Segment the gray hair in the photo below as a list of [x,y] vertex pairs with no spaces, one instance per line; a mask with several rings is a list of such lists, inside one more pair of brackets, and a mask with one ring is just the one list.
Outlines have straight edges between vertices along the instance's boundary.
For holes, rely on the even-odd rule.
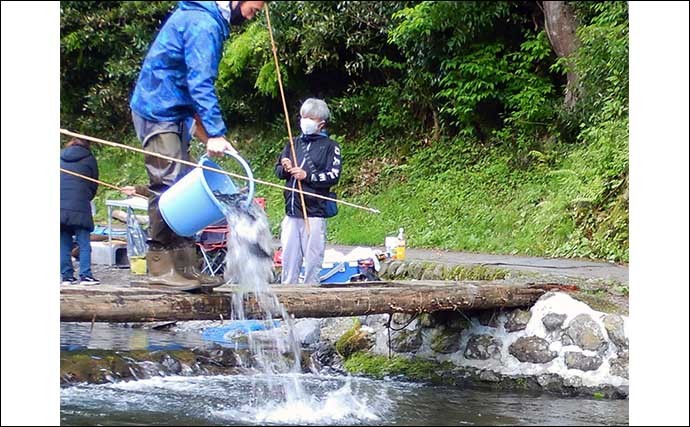
[[303,117],[309,116],[310,117],[314,117],[327,122],[330,116],[330,112],[326,102],[320,99],[312,98],[308,98],[302,105],[300,109],[300,115]]

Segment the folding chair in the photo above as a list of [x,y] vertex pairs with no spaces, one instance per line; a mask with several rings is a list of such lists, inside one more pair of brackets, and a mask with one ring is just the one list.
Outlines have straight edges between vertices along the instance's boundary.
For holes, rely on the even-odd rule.
[[197,234],[197,246],[201,254],[201,269],[202,273],[212,276],[223,275],[225,264],[225,259],[227,252],[227,247],[229,229],[227,225],[213,226],[207,227]]

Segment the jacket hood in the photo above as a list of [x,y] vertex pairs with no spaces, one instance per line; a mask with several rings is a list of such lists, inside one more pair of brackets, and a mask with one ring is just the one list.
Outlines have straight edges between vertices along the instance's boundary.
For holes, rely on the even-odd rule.
[[182,1],[178,3],[181,10],[202,10],[208,12],[219,24],[223,30],[224,38],[228,38],[230,30],[229,24],[223,17],[215,1]]
[[81,160],[91,155],[92,155],[91,151],[82,146],[78,145],[74,145],[69,147],[64,148],[61,153],[61,160],[68,162],[76,162]]

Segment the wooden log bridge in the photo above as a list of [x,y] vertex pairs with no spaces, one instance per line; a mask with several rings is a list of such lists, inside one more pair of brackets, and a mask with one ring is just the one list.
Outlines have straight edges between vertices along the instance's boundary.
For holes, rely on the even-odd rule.
[[[393,282],[365,282],[333,286],[277,285],[270,288],[287,311],[296,318],[305,317],[338,317],[388,313],[417,313],[450,310],[462,311],[507,307],[531,306],[544,293],[553,289],[572,290],[570,285],[525,283],[518,284],[501,281],[397,281]],[[233,287],[223,286],[208,294],[193,294],[184,292],[137,287],[103,285],[89,286],[61,286],[60,297],[60,310],[61,322],[129,322],[231,319]],[[246,294],[244,302],[246,317],[255,317],[260,314],[253,294]]]

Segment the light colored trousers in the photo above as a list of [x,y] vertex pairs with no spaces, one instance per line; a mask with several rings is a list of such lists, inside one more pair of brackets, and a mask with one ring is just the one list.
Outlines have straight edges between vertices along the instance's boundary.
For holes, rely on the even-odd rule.
[[308,217],[310,232],[308,237],[303,218],[285,216],[281,224],[282,266],[281,284],[298,284],[300,271],[304,259],[305,271],[304,284],[319,284],[319,276],[323,261],[326,239],[326,219],[318,217]]

